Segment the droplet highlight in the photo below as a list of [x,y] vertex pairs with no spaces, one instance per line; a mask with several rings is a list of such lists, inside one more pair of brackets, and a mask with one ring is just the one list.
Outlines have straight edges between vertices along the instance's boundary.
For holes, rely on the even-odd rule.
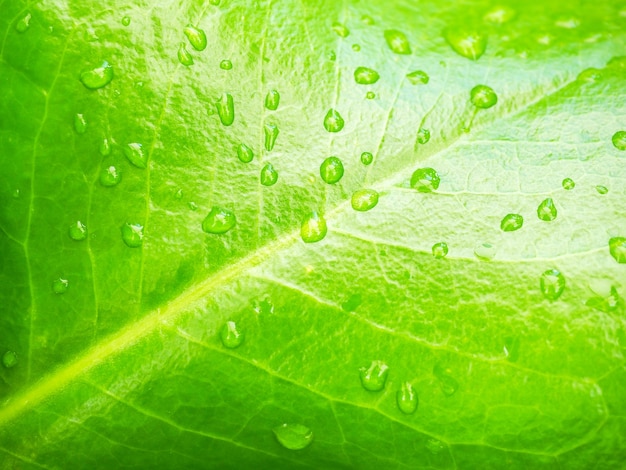
[[234,101],[232,95],[229,93],[223,93],[220,98],[216,101],[215,105],[218,113],[219,118],[221,122],[224,126],[229,126],[233,124],[235,117]]
[[108,138],[103,138],[99,146],[99,153],[103,156],[107,156],[111,154],[111,144]]
[[374,70],[370,68],[360,66],[356,68],[354,72],[354,78],[356,83],[365,85],[372,84],[376,83],[380,77],[378,73]]
[[278,442],[287,449],[292,450],[300,450],[306,448],[313,442],[314,434],[310,428],[301,424],[288,424],[286,423],[273,428],[273,432]]
[[487,38],[484,34],[469,29],[452,27],[444,30],[444,38],[456,53],[466,58],[473,60],[477,60],[482,56],[486,49],[487,45]]
[[276,171],[271,163],[267,163],[261,170],[260,175],[260,183],[265,186],[271,186],[277,183],[278,177],[278,172]]
[[232,61],[225,59],[220,62],[220,68],[223,70],[231,70],[233,67]]
[[411,72],[406,75],[407,78],[412,85],[423,85],[428,84],[430,78],[428,74],[421,70],[416,70],[418,71]]
[[359,370],[359,375],[361,384],[365,390],[372,391],[381,391],[384,387],[388,378],[389,367],[383,362],[379,360],[373,360],[369,367],[361,367]]
[[68,234],[71,239],[75,241],[82,241],[86,239],[88,234],[86,225],[79,220],[70,225],[68,230]]
[[265,98],[265,107],[269,110],[275,110],[278,108],[280,100],[280,95],[278,91],[276,90],[270,90],[267,94]]
[[142,143],[133,142],[128,144],[124,148],[124,154],[130,163],[138,168],[145,169],[147,165],[148,156],[144,153]]
[[320,166],[320,176],[326,183],[331,184],[335,184],[343,177],[344,173],[344,167],[342,162],[338,157],[332,156],[325,159]]
[[409,382],[403,382],[400,387],[400,388],[396,393],[396,402],[399,409],[402,413],[407,414],[413,414],[417,409],[419,401],[418,396],[413,387]]
[[328,111],[324,119],[323,125],[325,129],[329,132],[335,133],[341,131],[343,128],[345,123],[342,117],[339,112],[331,108]]
[[123,242],[130,248],[137,248],[142,246],[144,234],[143,233],[143,226],[137,223],[130,223],[124,223],[121,228],[121,234]]
[[251,148],[246,145],[242,143],[238,146],[237,151],[237,155],[239,160],[244,163],[248,163],[252,161],[253,159],[253,152]]
[[102,186],[107,187],[112,187],[117,185],[121,180],[122,176],[121,171],[117,170],[115,166],[109,166],[102,169],[99,176],[99,181]]
[[244,335],[242,331],[237,324],[233,321],[227,321],[220,331],[220,338],[223,344],[226,348],[233,349],[238,347],[242,344],[244,339]]
[[626,264],[626,237],[614,237],[609,240],[609,250],[610,254],[615,260],[617,262],[621,264]]
[[565,287],[565,278],[561,272],[555,269],[550,269],[541,274],[540,281],[540,289],[544,297],[549,300],[553,301],[559,298],[563,292]]
[[372,189],[361,189],[356,191],[352,194],[351,201],[351,205],[354,210],[362,212],[368,211],[374,208],[378,204],[379,198],[379,193]]
[[393,52],[397,54],[406,55],[411,54],[411,48],[408,40],[405,34],[397,30],[385,30],[384,33],[384,37],[388,46],[391,50]]
[[271,151],[274,147],[279,133],[279,129],[276,125],[268,123],[264,125],[264,146],[267,151]]
[[194,49],[198,51],[203,51],[207,46],[207,39],[206,35],[204,31],[190,24],[188,24],[183,31],[189,42]]
[[545,221],[553,221],[557,216],[557,210],[552,198],[547,198],[539,204],[537,211],[538,219]]
[[86,88],[94,90],[106,86],[113,78],[113,67],[106,61],[104,61],[101,66],[82,72],[80,76],[80,80]]
[[478,85],[473,87],[470,93],[470,99],[473,105],[481,109],[487,109],[493,107],[497,102],[497,95],[494,90],[490,87],[485,85]]
[[313,243],[321,241],[327,235],[327,223],[323,216],[320,215],[316,212],[312,212],[302,223],[300,232],[301,238],[305,243]]
[[501,221],[500,226],[501,230],[505,232],[509,232],[519,230],[523,225],[523,216],[519,214],[507,214]]
[[236,219],[235,214],[231,211],[217,206],[213,206],[205,218],[202,223],[202,230],[209,234],[224,234],[233,228],[236,224]]
[[440,178],[437,172],[432,168],[418,168],[413,174],[410,181],[410,186],[420,192],[427,193],[435,191],[439,186],[440,182]]

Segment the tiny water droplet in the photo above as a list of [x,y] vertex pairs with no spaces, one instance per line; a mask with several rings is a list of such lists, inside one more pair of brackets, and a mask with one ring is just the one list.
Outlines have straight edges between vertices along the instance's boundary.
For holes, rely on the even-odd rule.
[[378,203],[379,197],[379,193],[372,189],[361,189],[356,191],[352,194],[351,201],[351,205],[354,210],[363,212],[368,211],[375,207]]
[[388,46],[393,53],[405,55],[411,54],[411,48],[408,40],[405,34],[397,30],[384,30],[384,37]]
[[343,38],[347,37],[350,33],[349,29],[341,23],[336,22],[332,24],[332,28],[335,33],[339,36]]
[[103,156],[107,156],[111,154],[111,145],[108,138],[103,138],[99,146],[99,153]]
[[521,228],[523,224],[523,219],[522,215],[518,214],[507,214],[501,221],[500,227],[502,231],[507,232],[515,231]]
[[497,95],[494,90],[490,87],[485,85],[478,85],[473,87],[470,93],[470,99],[473,105],[479,108],[483,109],[487,109],[493,106],[497,103]]
[[564,178],[562,182],[562,187],[567,190],[570,190],[574,188],[575,186],[575,182],[570,178]]
[[609,248],[610,254],[618,263],[622,264],[626,264],[626,237],[614,237],[609,240]]
[[612,137],[612,142],[615,148],[619,150],[626,150],[626,131],[622,130],[621,131],[617,131]]
[[280,95],[278,91],[276,90],[270,90],[267,94],[265,98],[265,107],[269,110],[275,110],[278,108],[280,100]]
[[131,18],[128,16],[124,16],[121,21],[122,25],[125,26],[129,26],[131,22]]
[[124,148],[124,154],[131,164],[139,168],[144,169],[147,167],[148,156],[144,153],[142,143],[132,142],[134,143],[128,143]]
[[253,159],[253,152],[251,148],[246,145],[242,143],[238,146],[237,151],[237,155],[239,160],[244,163],[248,163],[252,161]]
[[419,400],[417,394],[409,382],[402,382],[400,389],[396,393],[396,402],[399,409],[402,413],[407,414],[413,414],[417,409]]
[[189,209],[193,211],[197,211],[198,209],[198,208],[197,204],[193,201],[189,201],[188,204]]
[[438,188],[440,183],[440,178],[437,172],[432,168],[418,168],[413,174],[410,182],[410,186],[420,192],[428,193],[432,192]]
[[418,70],[407,74],[406,76],[410,83],[414,85],[418,85],[422,84],[424,85],[428,83],[430,78],[428,74],[422,70]]
[[85,118],[83,114],[77,113],[74,117],[74,128],[77,133],[83,135],[86,131],[87,127],[87,123]]
[[581,82],[589,83],[593,83],[599,81],[602,77],[602,71],[598,69],[594,68],[588,68],[579,73],[577,80]]
[[418,131],[417,136],[417,142],[422,145],[427,143],[430,140],[431,134],[429,130],[424,128],[420,128]]
[[360,157],[360,160],[363,165],[370,165],[373,161],[373,155],[369,152],[363,152]]
[[117,170],[115,166],[109,166],[102,169],[99,176],[99,180],[101,185],[107,187],[112,187],[116,185],[120,182],[122,177],[121,172]]
[[482,260],[491,260],[495,257],[496,249],[494,245],[488,242],[484,242],[479,244],[474,247],[474,253],[476,257]]
[[180,200],[182,199],[184,194],[183,190],[179,188],[175,193],[174,196],[176,199]]
[[305,243],[314,243],[322,240],[327,235],[327,223],[323,216],[314,211],[302,222],[300,234],[302,239]]
[[223,70],[231,70],[233,66],[231,61],[226,59],[225,59],[220,62],[220,68]]
[[234,321],[227,321],[220,331],[220,337],[223,344],[226,348],[234,349],[240,346],[243,342],[244,338],[244,334]]
[[286,423],[273,428],[273,432],[278,442],[287,449],[292,450],[300,450],[305,448],[311,444],[314,438],[313,430],[301,424],[288,424]]
[[189,42],[195,50],[199,51],[203,51],[207,46],[207,39],[206,35],[204,31],[190,24],[188,24],[183,31]]
[[377,82],[380,78],[378,72],[372,69],[366,67],[360,66],[355,69],[354,74],[354,78],[357,84],[373,84]]
[[597,192],[602,195],[608,194],[609,190],[606,186],[600,185],[598,185],[595,187]]
[[69,236],[72,240],[79,241],[85,240],[87,237],[87,226],[80,221],[76,221],[76,222],[70,225],[68,231]]
[[55,294],[63,294],[68,291],[69,286],[69,282],[67,279],[59,278],[55,279],[52,283],[52,289]]
[[277,182],[278,178],[278,172],[276,171],[271,163],[267,163],[261,170],[260,175],[260,181],[262,185],[267,186],[272,186]]
[[329,51],[327,54],[329,60],[331,61],[335,61],[336,59],[336,55],[334,51]]
[[359,293],[355,294],[352,294],[346,301],[342,303],[341,307],[343,311],[350,312],[354,312],[361,305],[362,301],[362,295]]
[[332,108],[328,110],[323,123],[324,127],[328,132],[332,132],[334,133],[338,132],[342,130],[344,126],[344,120],[338,111],[337,111]]
[[235,116],[234,101],[232,95],[229,93],[223,93],[219,99],[215,102],[216,107],[221,123],[225,126],[230,126],[234,122]]
[[133,224],[128,222],[123,224],[121,228],[121,235],[124,242],[128,247],[133,248],[141,247],[143,242],[143,226],[139,224]]
[[449,249],[447,243],[443,242],[435,243],[432,247],[432,253],[435,258],[440,259],[444,258],[448,253]]
[[444,29],[444,38],[456,53],[471,60],[477,60],[482,56],[486,49],[487,43],[487,36],[477,31],[463,28],[451,28],[453,27]]
[[279,129],[276,125],[268,123],[264,125],[264,144],[266,151],[270,151],[274,148],[277,138],[279,134]]
[[181,42],[178,49],[177,54],[178,59],[181,64],[186,66],[190,66],[194,64],[194,60],[192,55],[187,49],[187,45],[183,42]]
[[374,92],[370,91],[368,91],[365,97],[370,100],[375,99],[376,95]]
[[15,28],[17,32],[22,33],[26,32],[29,28],[30,26],[30,22],[32,18],[32,14],[29,12],[16,23]]
[[565,278],[561,272],[555,269],[548,269],[540,276],[540,290],[545,298],[553,301],[559,298],[563,292],[565,287]]
[[451,396],[457,391],[459,387],[459,383],[452,375],[452,371],[448,368],[445,367],[440,364],[436,364],[433,369],[433,375],[439,380],[441,389],[443,393],[447,396]]
[[557,210],[552,198],[547,198],[539,204],[537,211],[538,219],[545,221],[553,221],[557,216]]
[[3,366],[7,368],[11,368],[15,366],[16,365],[18,361],[18,357],[16,352],[9,350],[3,354],[2,359]]
[[379,360],[373,360],[369,367],[360,367],[359,372],[360,380],[363,388],[369,391],[379,391],[383,389],[386,383],[389,370],[388,366],[383,362]]
[[484,21],[494,24],[503,24],[508,22],[512,20],[516,15],[516,11],[508,6],[501,5],[497,5],[488,11],[483,17]]
[[351,47],[353,51],[358,52],[361,50],[361,46],[360,45],[355,43]]
[[85,71],[81,73],[80,80],[86,88],[94,90],[106,86],[113,78],[113,67],[106,61],[104,61],[101,66]]
[[260,300],[254,300],[252,304],[253,310],[259,315],[272,315],[274,312],[274,306],[269,297],[266,296]]
[[444,443],[443,442],[436,439],[430,439],[426,442],[425,446],[426,448],[431,454],[436,455],[443,451],[446,447]]
[[209,234],[224,234],[233,228],[236,224],[236,218],[233,212],[229,210],[217,206],[213,206],[205,218],[202,223],[202,230]]
[[331,184],[337,183],[344,175],[344,167],[342,162],[338,157],[332,156],[325,159],[320,166],[320,173],[321,177],[326,183]]

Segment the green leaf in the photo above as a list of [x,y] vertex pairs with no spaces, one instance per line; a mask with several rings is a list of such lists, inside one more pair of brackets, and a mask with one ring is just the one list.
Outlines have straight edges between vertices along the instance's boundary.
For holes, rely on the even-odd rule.
[[[626,9],[618,1],[568,4],[554,0],[495,5],[477,0],[460,4],[429,1],[291,1],[195,0],[148,2],[73,0],[0,0],[0,278],[0,440],[1,468],[438,469],[556,469],[619,468],[625,459],[626,409],[626,266],[620,244],[626,235],[626,155],[617,136],[626,129]],[[499,227],[507,214],[519,215],[524,224],[510,232]],[[332,156],[341,161],[339,179],[320,166]],[[354,195],[376,197],[354,207]],[[356,80],[359,69],[378,79]]]

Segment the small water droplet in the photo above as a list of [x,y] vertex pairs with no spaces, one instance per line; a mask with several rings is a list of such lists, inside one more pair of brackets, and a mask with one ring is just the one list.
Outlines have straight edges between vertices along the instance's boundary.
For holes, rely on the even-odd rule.
[[626,237],[614,237],[609,240],[609,248],[610,254],[618,263],[622,264],[626,264]]
[[420,192],[428,193],[436,190],[439,186],[440,182],[440,178],[437,172],[432,168],[418,168],[413,174],[410,182],[410,186]]
[[219,99],[215,102],[216,107],[221,123],[225,126],[230,126],[234,122],[235,116],[234,101],[232,95],[229,93],[223,93]]
[[253,310],[259,315],[272,315],[274,312],[274,306],[269,297],[266,296],[260,300],[254,300],[252,304]]
[[122,25],[125,26],[129,26],[131,22],[131,18],[128,16],[124,16],[121,21]]
[[430,140],[431,134],[429,130],[424,128],[420,128],[418,131],[417,136],[417,142],[422,145],[427,143]]
[[446,446],[443,442],[436,439],[430,439],[426,442],[425,446],[426,448],[431,454],[436,455],[440,453],[447,448],[446,447]]
[[557,210],[552,198],[547,198],[539,204],[537,211],[538,219],[545,221],[553,221],[557,216]]
[[410,83],[414,85],[420,85],[420,84],[424,85],[428,83],[430,78],[428,74],[422,70],[418,70],[407,74],[406,76]]
[[193,211],[197,211],[198,209],[198,205],[193,201],[189,201],[188,204],[188,208]]
[[178,59],[181,64],[186,66],[190,66],[194,64],[194,60],[192,55],[187,49],[187,45],[183,42],[181,42],[178,49],[177,54]]
[[386,383],[389,370],[388,366],[383,362],[379,360],[373,360],[369,367],[360,367],[359,372],[360,380],[363,388],[369,391],[379,391],[383,389]]
[[351,201],[351,205],[354,210],[363,212],[368,211],[375,207],[378,203],[379,197],[379,193],[372,189],[361,189],[356,191],[352,194]]
[[344,126],[344,120],[338,111],[332,108],[328,110],[323,122],[324,127],[328,132],[332,132],[334,133],[338,132],[342,130]]
[[593,83],[599,81],[602,77],[602,71],[598,69],[594,68],[588,68],[579,73],[577,80],[581,82],[588,83]]
[[562,182],[562,187],[566,190],[570,190],[574,188],[575,186],[575,182],[570,178],[564,178]]
[[342,303],[341,307],[343,311],[350,312],[354,312],[361,305],[362,301],[362,295],[359,293],[355,294],[352,294],[346,301]]
[[277,138],[279,134],[279,129],[276,125],[268,123],[264,125],[264,144],[266,151],[270,151],[274,148]]
[[343,38],[347,37],[350,33],[349,29],[341,23],[336,22],[332,24],[332,28],[335,33],[339,36]]
[[181,200],[183,197],[184,193],[182,189],[180,188],[178,189],[177,189],[174,195],[175,198],[179,200]]
[[327,54],[329,60],[331,61],[335,61],[336,59],[336,55],[334,51],[329,51]]
[[617,131],[612,137],[612,142],[615,148],[619,150],[626,150],[626,131],[622,130],[621,131]]
[[83,114],[78,113],[74,117],[74,128],[76,132],[76,133],[81,134],[81,135],[85,133],[87,128],[87,123],[85,118]]
[[113,78],[113,67],[106,61],[104,61],[101,66],[85,71],[81,73],[80,80],[86,88],[94,90],[106,86]]
[[32,18],[32,14],[29,12],[16,23],[15,28],[17,32],[22,33],[26,32],[29,28],[30,26],[30,22]]
[[59,278],[55,279],[52,283],[52,289],[55,294],[63,294],[68,291],[69,286],[69,282],[67,279]]
[[209,234],[224,234],[233,228],[236,224],[236,218],[233,212],[229,210],[217,206],[213,206],[205,218],[202,223],[202,230]]
[[374,99],[376,96],[376,94],[374,92],[370,91],[369,90],[366,94],[365,98],[370,100]]
[[355,69],[354,74],[354,78],[357,84],[373,84],[377,82],[380,78],[378,72],[372,69],[366,67],[360,66]]
[[609,190],[606,186],[600,185],[598,185],[595,187],[597,192],[602,195],[608,194]]
[[9,350],[3,354],[2,359],[3,366],[7,368],[11,368],[15,366],[16,365],[18,361],[18,357],[16,352]]
[[188,24],[183,31],[189,42],[195,50],[199,51],[203,51],[207,46],[207,39],[206,35],[204,31],[190,24]]
[[121,180],[122,175],[120,171],[117,170],[115,166],[109,166],[102,169],[99,176],[99,180],[101,185],[107,187],[112,187],[118,184]]
[[447,243],[443,242],[435,243],[432,247],[432,253],[435,258],[440,259],[444,258],[448,253],[449,249]]
[[321,177],[326,183],[331,184],[337,183],[344,175],[344,167],[342,162],[338,157],[332,156],[325,159],[320,166],[320,173]]
[[103,156],[107,156],[111,154],[111,146],[110,142],[108,138],[103,138],[99,146],[99,153]]
[[237,151],[237,155],[239,160],[244,163],[248,163],[252,161],[253,159],[253,152],[251,148],[246,145],[242,143],[238,146]]
[[309,428],[301,424],[288,424],[286,423],[273,428],[273,433],[280,444],[287,449],[294,450],[300,450],[305,448],[311,444],[314,438],[314,432]]
[[393,53],[405,55],[411,54],[411,48],[408,40],[405,34],[397,30],[384,30],[384,37],[388,46]]
[[433,375],[439,380],[441,389],[443,393],[447,396],[451,396],[457,391],[459,387],[459,383],[452,375],[452,371],[440,364],[436,364],[433,369]]
[[314,211],[302,222],[300,234],[302,239],[305,243],[314,243],[322,240],[327,235],[327,224],[325,218]]
[[522,227],[523,223],[523,219],[522,215],[518,214],[507,214],[501,221],[500,227],[503,232],[509,232],[518,230]]
[[413,414],[417,409],[419,400],[417,394],[409,382],[402,382],[400,389],[396,393],[396,402],[399,409],[402,413],[407,414]]
[[360,157],[360,160],[363,165],[370,165],[373,161],[373,155],[369,152],[363,152]]
[[494,90],[490,87],[485,85],[478,85],[471,89],[470,95],[470,99],[473,105],[479,108],[483,109],[487,109],[493,106],[497,103],[497,95]]
[[446,28],[444,31],[444,38],[456,53],[471,60],[477,60],[482,56],[486,49],[487,43],[487,36],[477,31],[468,29],[454,27],[456,28]]
[[271,163],[267,163],[261,170],[260,175],[260,181],[262,185],[267,186],[272,186],[277,182],[278,178],[278,172],[276,171]]
[[239,347],[243,343],[244,335],[241,329],[237,325],[234,321],[227,321],[220,331],[220,337],[222,342],[225,347],[232,349]]
[[265,107],[269,110],[275,110],[278,108],[280,100],[280,95],[278,91],[276,90],[270,90],[267,94],[265,98]]
[[476,257],[482,260],[491,260],[495,257],[496,253],[496,249],[494,245],[485,241],[484,243],[480,243],[474,247],[474,253]]
[[497,5],[488,11],[483,17],[484,21],[494,24],[503,24],[508,22],[512,20],[516,15],[516,11],[508,6],[501,5]]
[[563,292],[565,287],[565,278],[561,272],[555,269],[548,269],[540,276],[540,290],[545,298],[553,301],[559,298]]
[[133,248],[141,247],[143,242],[143,226],[139,224],[133,224],[128,222],[123,224],[121,228],[121,235],[124,242],[128,247]]
[[358,52],[361,50],[361,46],[360,45],[355,43],[351,47],[353,51]]
[[142,143],[132,142],[134,143],[128,143],[124,148],[124,154],[131,164],[139,168],[144,169],[147,167],[148,156],[144,153]]
[[85,240],[87,237],[87,226],[80,221],[76,221],[76,222],[70,225],[68,231],[69,236],[72,240],[79,241]]
[[225,59],[220,62],[220,68],[223,70],[231,70],[233,66],[231,61],[226,59]]

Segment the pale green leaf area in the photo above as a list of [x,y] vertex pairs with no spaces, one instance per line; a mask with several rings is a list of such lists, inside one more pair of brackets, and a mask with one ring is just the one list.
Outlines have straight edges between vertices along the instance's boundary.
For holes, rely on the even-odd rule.
[[[432,1],[192,0],[152,1],[0,0],[0,469],[546,469],[618,469],[626,462],[626,255],[621,245],[609,251],[609,240],[626,236],[626,154],[615,134],[626,129],[626,6],[620,1],[436,2]],[[419,167],[439,178],[415,189],[410,180]],[[342,160],[321,173],[320,165],[331,156]],[[516,223],[509,232],[500,228],[508,213]],[[361,162],[363,151],[374,155],[370,165]]]

